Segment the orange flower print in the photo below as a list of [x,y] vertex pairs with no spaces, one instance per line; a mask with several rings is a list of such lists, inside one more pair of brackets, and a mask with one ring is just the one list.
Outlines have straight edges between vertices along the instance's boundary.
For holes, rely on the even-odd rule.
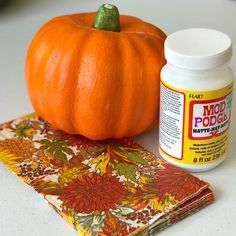
[[209,186],[204,182],[192,175],[170,164],[166,163],[163,164],[164,169],[159,169],[156,173],[156,177],[155,184],[157,191],[157,196],[161,198],[167,193],[171,194],[176,199],[180,201],[192,195],[201,189],[206,188]]
[[95,211],[105,211],[111,209],[116,209],[116,204],[121,204],[122,202],[128,194],[128,192],[118,178],[114,176],[103,175],[102,176],[93,172],[92,176],[83,176],[73,181],[68,183],[61,191],[58,197],[63,203],[65,207],[73,209],[77,213],[91,213]]

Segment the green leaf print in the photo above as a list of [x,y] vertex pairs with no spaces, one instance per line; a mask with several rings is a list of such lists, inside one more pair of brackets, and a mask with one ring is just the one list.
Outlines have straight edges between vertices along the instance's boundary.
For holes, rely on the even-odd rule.
[[58,141],[52,141],[45,139],[43,140],[42,140],[39,142],[43,145],[40,148],[40,149],[45,150],[51,153],[57,157],[58,158],[62,160],[67,160],[66,154],[71,155],[73,155],[73,153],[72,149],[69,148],[66,142]]
[[136,170],[134,166],[123,163],[120,163],[116,165],[116,169],[118,170],[118,174],[120,175],[124,175],[126,178],[131,180],[135,182],[137,182],[135,175],[136,175]]
[[143,153],[139,151],[129,151],[123,148],[122,147],[122,151],[119,151],[121,154],[127,157],[134,162],[140,164],[144,165],[148,165],[148,162],[142,158],[142,155]]

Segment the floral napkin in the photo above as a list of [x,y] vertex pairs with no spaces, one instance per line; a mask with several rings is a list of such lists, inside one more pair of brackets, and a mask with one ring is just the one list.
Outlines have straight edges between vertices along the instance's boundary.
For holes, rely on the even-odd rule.
[[100,236],[111,235],[149,235],[174,223],[213,202],[213,192],[208,188],[208,184],[189,174],[169,164],[129,139],[100,141],[96,142],[83,137],[70,135],[55,129],[48,123],[35,114],[31,114],[0,125],[0,161],[25,182],[31,186],[45,198],[52,207],[82,235],[96,235]]

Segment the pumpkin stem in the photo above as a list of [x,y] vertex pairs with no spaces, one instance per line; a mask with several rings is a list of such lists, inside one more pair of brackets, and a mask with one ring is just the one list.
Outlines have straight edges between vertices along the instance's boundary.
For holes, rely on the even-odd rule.
[[117,7],[111,4],[102,4],[104,5],[100,6],[96,14],[96,17],[94,23],[94,27],[97,29],[111,31],[117,32],[120,31],[120,25],[119,12]]

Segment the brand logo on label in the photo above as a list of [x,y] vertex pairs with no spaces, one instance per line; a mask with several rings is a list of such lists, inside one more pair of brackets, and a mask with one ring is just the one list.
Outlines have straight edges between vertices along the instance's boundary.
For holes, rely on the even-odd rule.
[[212,100],[202,101],[192,101],[190,104],[190,117],[189,122],[190,120],[189,133],[189,138],[194,139],[205,139],[210,138],[213,136],[217,136],[221,134],[227,130],[229,125],[230,112],[232,99],[232,95],[230,94],[224,97]]

